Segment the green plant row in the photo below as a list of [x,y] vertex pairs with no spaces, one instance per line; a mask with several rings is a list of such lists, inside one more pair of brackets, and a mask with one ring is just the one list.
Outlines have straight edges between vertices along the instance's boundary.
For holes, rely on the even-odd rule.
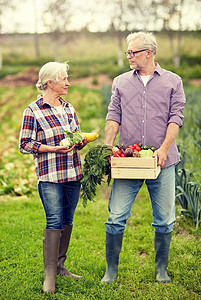
[[188,154],[188,159],[190,156],[186,149],[184,150],[186,151],[180,152],[181,161],[181,165],[177,166],[176,171],[176,197],[181,207],[181,214],[188,218],[192,219],[193,224],[195,227],[197,235],[199,236],[199,232],[198,232],[200,221],[201,223],[201,205],[200,201],[201,197],[200,196],[201,194],[200,183],[196,181],[196,180],[193,175],[192,170],[191,172],[184,168],[186,154]]
[[[118,75],[122,73],[130,70],[129,65],[126,58],[124,58],[124,65],[121,67],[118,66],[117,61],[117,56],[110,56],[112,57],[104,58],[82,59],[74,59],[69,61],[70,69],[70,74],[73,78],[77,78],[90,76],[99,74],[104,73],[108,74],[111,79]],[[201,57],[198,56],[194,57],[188,57],[184,56],[182,58],[180,67],[177,68],[172,64],[170,59],[166,59],[160,58],[158,61],[161,65],[163,67],[178,74],[185,80],[193,78],[196,79],[201,78]],[[9,57],[4,57],[2,70],[0,72],[0,79],[8,75],[15,74],[24,69],[28,67],[35,66],[39,68],[44,64],[49,61],[53,61],[55,59],[52,57],[48,57],[32,58],[30,59],[21,57],[7,56]]]

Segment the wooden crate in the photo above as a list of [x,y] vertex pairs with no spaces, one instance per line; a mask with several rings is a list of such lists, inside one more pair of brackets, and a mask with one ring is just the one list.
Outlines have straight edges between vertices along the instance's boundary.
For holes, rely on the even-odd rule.
[[153,158],[145,158],[123,157],[111,157],[111,176],[112,178],[125,179],[155,179],[157,178],[159,174],[161,169],[160,166],[157,166],[157,157]]

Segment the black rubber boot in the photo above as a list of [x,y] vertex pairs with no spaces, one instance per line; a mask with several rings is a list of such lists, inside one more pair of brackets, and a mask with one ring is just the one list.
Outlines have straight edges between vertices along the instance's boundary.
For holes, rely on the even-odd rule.
[[170,283],[171,281],[170,277],[167,274],[167,270],[169,253],[170,245],[172,234],[172,232],[164,234],[163,233],[155,232],[155,267],[156,281],[162,283]]
[[104,277],[102,278],[101,282],[109,284],[109,283],[114,282],[118,272],[119,256],[121,250],[123,237],[123,233],[114,235],[106,232],[106,257],[107,265]]
[[58,253],[60,236],[61,230],[59,229],[44,229],[43,234],[43,249],[44,269],[44,275],[43,292],[46,293],[54,293],[55,291],[56,273],[58,257]]
[[61,233],[60,244],[59,248],[59,252],[57,268],[57,275],[61,274],[67,277],[69,276],[72,278],[77,280],[81,278],[82,277],[74,274],[73,274],[67,270],[67,269],[64,265],[65,259],[66,261],[68,247],[69,245],[73,225],[64,225],[62,230]]

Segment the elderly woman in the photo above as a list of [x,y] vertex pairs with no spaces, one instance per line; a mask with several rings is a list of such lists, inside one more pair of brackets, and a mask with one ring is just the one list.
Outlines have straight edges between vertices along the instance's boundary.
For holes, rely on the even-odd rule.
[[64,265],[72,230],[74,214],[79,199],[80,191],[80,180],[82,176],[82,170],[79,150],[87,144],[86,138],[78,145],[73,145],[70,149],[66,149],[66,146],[60,146],[60,141],[65,138],[65,129],[73,132],[80,131],[80,129],[76,113],[72,105],[61,98],[61,95],[66,95],[70,84],[68,80],[68,66],[66,63],[50,62],[43,66],[39,72],[39,78],[36,86],[38,90],[43,91],[41,95],[25,109],[21,128],[19,144],[20,152],[24,154],[33,154],[38,182],[38,190],[46,215],[46,227],[43,232],[44,281],[43,286],[43,292],[55,293],[55,288],[56,274],[62,274],[77,279],[81,277],[69,272]]

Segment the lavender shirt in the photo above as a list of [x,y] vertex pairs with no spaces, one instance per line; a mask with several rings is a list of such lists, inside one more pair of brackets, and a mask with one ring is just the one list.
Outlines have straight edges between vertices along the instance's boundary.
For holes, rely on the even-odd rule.
[[[131,144],[140,142],[144,145],[147,145],[159,148],[164,141],[168,123],[175,123],[182,127],[183,123],[183,111],[185,104],[185,97],[181,78],[177,75],[169,71],[164,70],[156,62],[156,68],[145,87],[138,73],[133,70],[120,75],[114,79],[112,87],[112,94],[111,101],[109,105],[106,120],[112,120],[117,122],[121,125],[120,130],[119,144],[123,144],[127,146]],[[167,167],[174,164],[178,164],[180,160],[178,150],[175,141],[174,141],[169,150],[167,159],[165,165]]]

